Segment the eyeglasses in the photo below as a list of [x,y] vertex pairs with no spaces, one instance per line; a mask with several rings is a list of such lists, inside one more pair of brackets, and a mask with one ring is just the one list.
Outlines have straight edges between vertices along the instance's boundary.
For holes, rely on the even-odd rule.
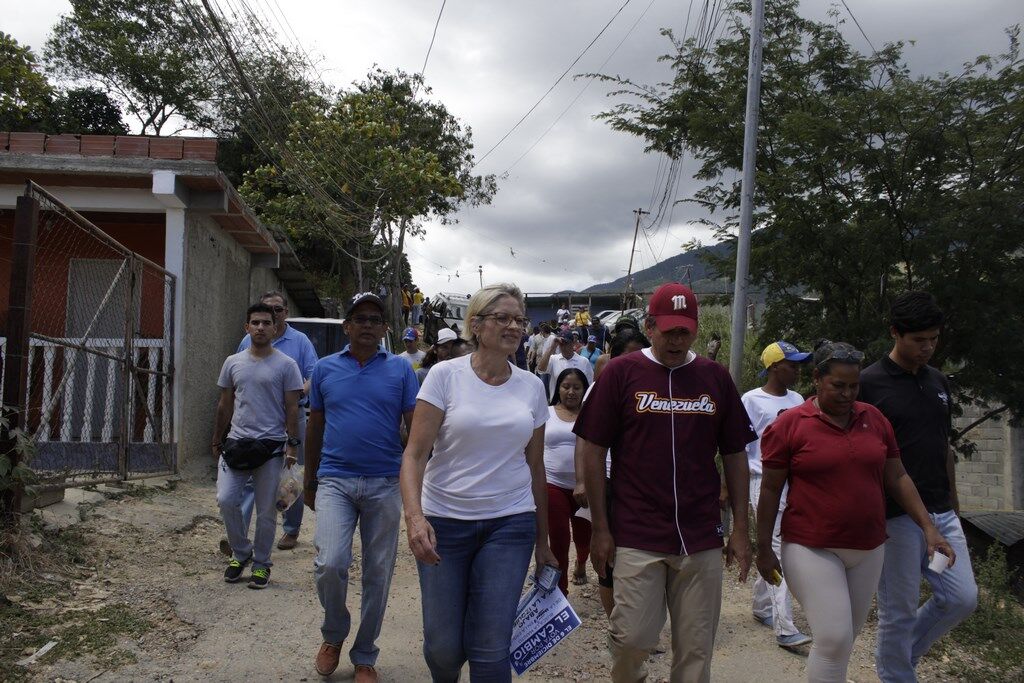
[[384,324],[384,319],[379,316],[356,315],[348,319],[348,322],[362,326],[364,325],[377,326]]
[[273,306],[272,309],[275,313],[279,313],[283,312],[288,309],[284,306]]
[[526,326],[528,322],[528,319],[522,316],[515,316],[505,313],[491,313],[489,314],[482,314],[477,317],[482,318],[492,318],[501,326],[507,327],[514,326],[522,328]]

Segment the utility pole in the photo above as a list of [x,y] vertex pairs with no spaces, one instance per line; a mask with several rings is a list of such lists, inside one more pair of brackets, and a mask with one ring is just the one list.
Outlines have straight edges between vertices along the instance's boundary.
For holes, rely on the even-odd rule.
[[687,282],[687,286],[692,290],[692,282],[691,273],[692,265],[685,265],[685,274]]
[[747,299],[755,178],[757,139],[762,63],[764,8],[764,0],[752,0],[752,5],[745,120],[740,215],[740,228],[738,237],[732,318],[730,357],[729,367],[731,375],[738,388],[741,382],[743,354],[746,328]]
[[641,222],[643,215],[649,215],[650,211],[646,211],[641,208],[638,208],[632,211],[636,216],[635,227],[626,279],[626,292],[622,298],[620,313],[625,310],[627,297],[631,299],[633,293],[632,274],[632,267],[636,248],[636,243]]
[[481,290],[483,288],[482,271],[482,265],[478,265],[478,270],[479,276],[480,286]]

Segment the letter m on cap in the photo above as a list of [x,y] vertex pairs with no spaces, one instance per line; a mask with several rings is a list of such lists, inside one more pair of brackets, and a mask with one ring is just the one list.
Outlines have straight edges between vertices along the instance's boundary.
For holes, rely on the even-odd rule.
[[671,298],[674,310],[681,310],[687,308],[687,303],[685,295],[679,294],[681,295],[676,295]]

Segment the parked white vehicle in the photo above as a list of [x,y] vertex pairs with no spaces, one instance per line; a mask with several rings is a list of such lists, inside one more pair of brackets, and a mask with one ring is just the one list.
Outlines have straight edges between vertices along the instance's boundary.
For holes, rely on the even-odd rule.
[[612,333],[616,325],[621,319],[631,319],[641,328],[643,318],[645,314],[644,309],[638,308],[632,308],[621,312],[615,311],[606,317],[601,319],[602,324]]

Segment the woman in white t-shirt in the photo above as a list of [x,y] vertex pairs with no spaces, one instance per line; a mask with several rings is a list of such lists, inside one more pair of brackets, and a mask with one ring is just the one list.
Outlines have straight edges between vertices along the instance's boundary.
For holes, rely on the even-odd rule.
[[544,438],[544,460],[547,482],[548,508],[548,522],[551,550],[558,561],[561,572],[559,586],[564,594],[568,593],[569,549],[571,539],[576,548],[576,562],[573,574],[574,583],[581,585],[586,583],[586,563],[589,556],[591,526],[588,520],[575,514],[580,508],[573,494],[576,486],[575,461],[576,436],[572,431],[589,383],[584,373],[576,368],[566,368],[556,379],[556,391],[552,399]]
[[538,566],[558,564],[548,545],[547,494],[543,457],[545,424],[550,416],[541,379],[507,361],[520,343],[524,320],[524,296],[515,285],[491,285],[475,293],[469,302],[464,329],[477,348],[472,354],[435,365],[421,387],[401,471],[401,486],[410,547],[418,562],[423,614],[425,659],[434,681],[455,682],[464,663],[469,662],[471,680],[511,681],[509,650],[515,613],[533,554]]

